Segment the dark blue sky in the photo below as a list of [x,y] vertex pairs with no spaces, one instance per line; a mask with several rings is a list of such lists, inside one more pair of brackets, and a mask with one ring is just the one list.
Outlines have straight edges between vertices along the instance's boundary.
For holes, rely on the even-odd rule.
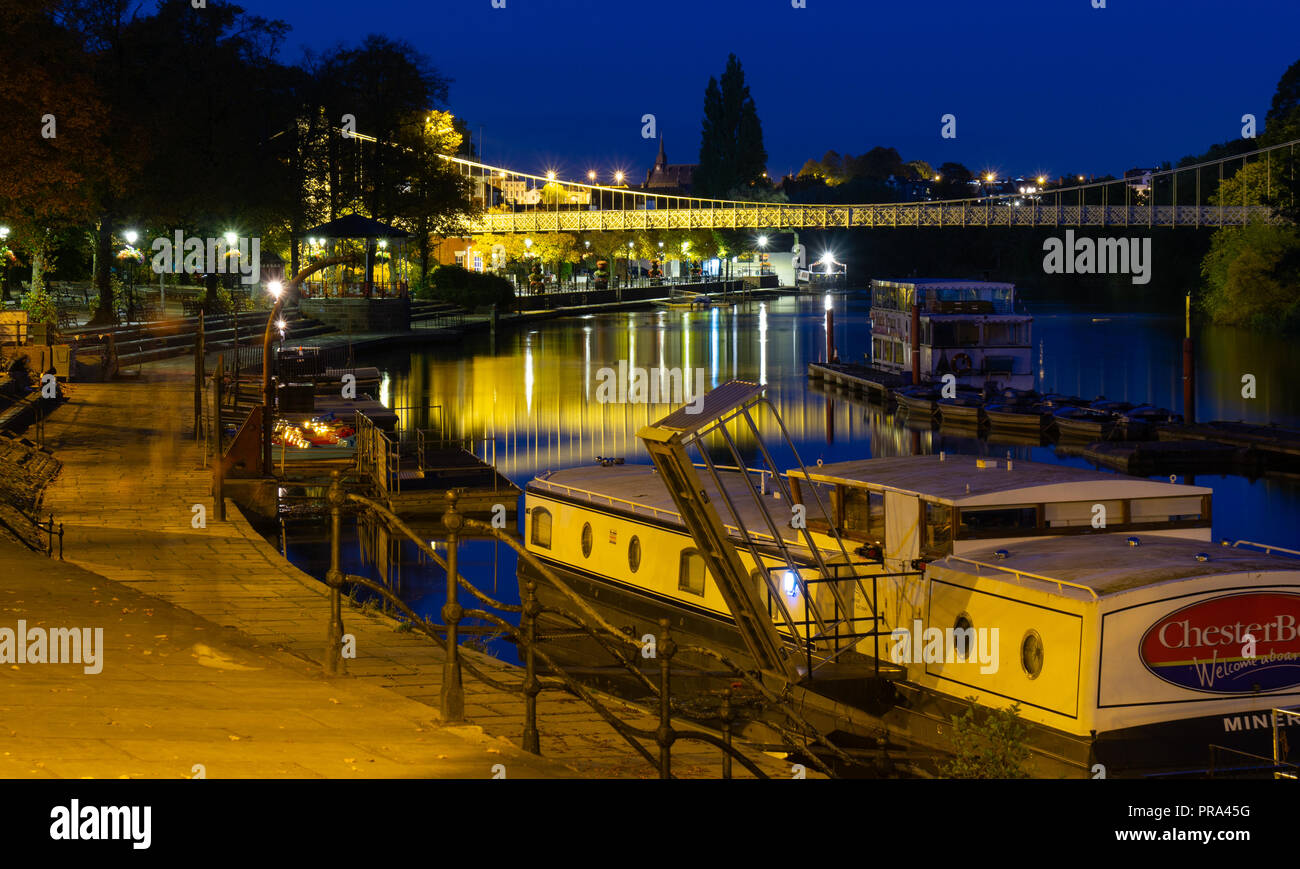
[[[1092,9],[1091,0],[810,0],[799,10],[784,0],[511,0],[501,10],[484,0],[244,0],[245,9],[292,25],[284,60],[297,60],[302,45],[322,48],[375,31],[407,40],[427,55],[442,74],[452,79],[449,108],[483,131],[485,160],[525,172],[555,168],[563,177],[584,178],[587,169],[625,169],[638,181],[654,159],[657,144],[641,139],[641,115],[654,113],[672,162],[697,162],[704,88],[710,75],[721,75],[729,51],[740,56],[761,119],[772,173],[779,177],[829,149],[858,154],[876,145],[894,145],[905,160],[956,161],[1002,173],[1114,173],[1181,157],[1240,134],[1242,114],[1254,113],[1261,127],[1279,76],[1300,57],[1300,0],[1106,0],[1106,9]],[[957,115],[957,139],[940,138],[941,115]]]

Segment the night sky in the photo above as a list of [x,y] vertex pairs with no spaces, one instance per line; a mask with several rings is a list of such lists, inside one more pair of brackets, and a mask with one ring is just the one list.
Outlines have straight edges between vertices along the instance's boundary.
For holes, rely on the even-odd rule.
[[[1106,9],[1093,9],[1090,0],[899,0],[810,0],[799,10],[787,0],[510,0],[496,10],[485,0],[244,0],[246,10],[287,21],[293,28],[281,59],[295,61],[304,45],[320,49],[376,32],[405,39],[424,52],[452,83],[449,108],[469,121],[487,162],[523,171],[554,169],[563,177],[585,180],[586,171],[623,169],[638,183],[653,162],[657,144],[641,139],[641,115],[655,113],[672,163],[695,163],[698,157],[704,88],[710,75],[721,75],[729,51],[740,56],[763,126],[770,170],[777,178],[830,149],[857,154],[877,145],[895,146],[905,160],[924,159],[936,167],[949,159],[1001,174],[1104,174],[1181,158],[1241,134],[1241,115],[1253,112],[1262,127],[1278,78],[1300,55],[1300,3],[1295,0],[1106,0]],[[957,115],[957,139],[940,138],[941,115]]]

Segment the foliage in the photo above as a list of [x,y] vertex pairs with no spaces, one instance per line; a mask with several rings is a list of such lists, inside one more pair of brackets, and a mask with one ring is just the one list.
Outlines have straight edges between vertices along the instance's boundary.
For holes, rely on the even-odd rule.
[[1028,726],[1018,715],[1020,707],[1018,703],[1006,708],[994,709],[978,706],[974,697],[967,697],[969,705],[963,716],[952,715],[952,741],[954,748],[953,757],[940,769],[941,775],[952,778],[993,779],[1013,779],[1030,777],[1026,765],[1029,759],[1029,750],[1025,743],[1028,733]]
[[723,197],[734,188],[742,188],[765,183],[764,175],[767,157],[755,104],[745,83],[743,70],[737,56],[730,54],[721,81],[711,76],[705,92],[703,125],[699,164],[693,176],[694,194],[703,197]]
[[58,311],[54,301],[50,295],[44,281],[40,279],[24,297],[22,301],[22,308],[27,313],[30,322],[37,323],[55,324],[58,320]]
[[456,265],[444,265],[432,272],[429,282],[417,291],[417,297],[424,299],[436,299],[448,302],[470,310],[482,306],[497,305],[500,312],[508,311],[515,299],[513,286],[509,281],[496,275],[475,272]]
[[1245,326],[1268,331],[1292,331],[1300,329],[1300,298],[1293,289],[1300,283],[1300,231],[1293,225],[1254,221],[1243,227],[1227,227],[1217,230],[1212,237],[1210,249],[1202,261],[1201,271],[1206,291],[1199,305],[1216,324]]

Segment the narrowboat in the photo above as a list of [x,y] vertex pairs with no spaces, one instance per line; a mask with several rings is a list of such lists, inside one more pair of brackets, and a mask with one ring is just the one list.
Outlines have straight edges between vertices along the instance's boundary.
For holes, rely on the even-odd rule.
[[[639,433],[655,464],[606,464],[549,471],[528,482],[520,525],[527,551],[574,592],[620,616],[634,636],[654,632],[665,617],[676,634],[779,674],[805,710],[835,733],[886,734],[897,743],[946,751],[951,717],[971,699],[990,708],[1016,705],[1029,728],[1033,775],[1057,777],[1135,776],[1206,769],[1213,749],[1260,757],[1272,754],[1274,708],[1300,703],[1300,562],[1295,551],[1249,543],[1211,545],[1212,489],[1055,465],[944,454],[864,459],[787,470],[774,476],[748,467],[695,466],[669,450],[689,424],[679,411]],[[545,587],[549,581],[521,558],[519,573]],[[781,653],[762,646],[769,637]]]

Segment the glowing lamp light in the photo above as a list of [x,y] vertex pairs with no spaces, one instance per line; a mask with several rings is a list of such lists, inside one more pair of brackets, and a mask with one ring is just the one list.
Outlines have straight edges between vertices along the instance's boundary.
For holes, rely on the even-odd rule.
[[634,242],[628,241],[628,246],[629,250],[633,249],[634,247]]
[[596,180],[597,174],[595,170],[589,170],[587,174],[588,179],[593,182]]
[[556,174],[554,171],[548,170],[546,176],[548,181],[554,181],[556,178]]
[[387,240],[380,240],[378,243],[379,248],[384,249],[388,248],[388,244]]
[[279,281],[270,281],[267,286],[268,291],[272,297],[278,300],[283,290],[283,284]]
[[134,230],[129,230],[123,235],[128,244],[134,245],[139,235]]
[[9,227],[5,226],[0,226],[0,240],[7,239],[10,232]]
[[228,246],[232,246],[235,245],[238,239],[237,233],[233,231],[228,231],[224,233],[224,238]]
[[622,184],[624,177],[624,173],[621,171],[616,171],[614,176],[616,183]]
[[1038,185],[1044,185],[1046,180],[1044,176],[1041,175],[1036,178]]
[[783,589],[788,597],[793,598],[797,597],[797,576],[794,571],[788,570],[783,573]]
[[765,248],[768,243],[768,238],[765,234],[758,237],[758,243],[761,248]]
[[287,324],[285,320],[281,319],[276,321],[276,328],[283,332],[287,328]]

